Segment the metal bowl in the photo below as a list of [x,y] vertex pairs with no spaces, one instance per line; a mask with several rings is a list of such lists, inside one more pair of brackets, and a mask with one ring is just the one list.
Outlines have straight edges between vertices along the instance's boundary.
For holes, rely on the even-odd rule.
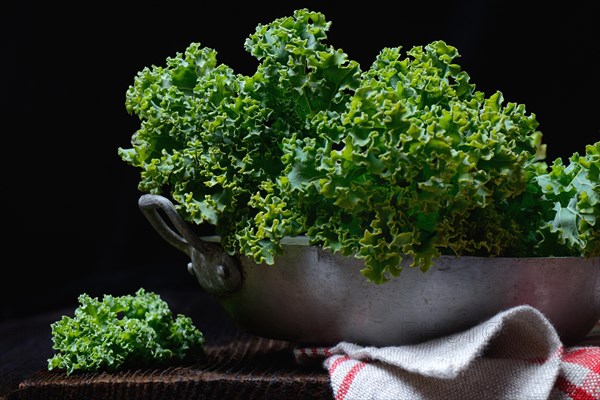
[[[428,272],[406,266],[399,277],[379,286],[369,282],[358,272],[364,267],[361,260],[334,254],[317,246],[310,246],[305,238],[290,238],[283,241],[284,253],[275,258],[275,266],[260,265],[243,256],[230,256],[217,244],[218,238],[200,238],[195,236],[178,214],[169,199],[154,195],[143,195],[139,201],[140,208],[153,226],[165,240],[192,258],[188,268],[197,278],[202,288],[216,297],[224,309],[239,327],[256,335],[306,344],[334,344],[344,340],[364,345],[385,346],[415,343],[467,329],[510,307],[528,304],[540,310],[553,324],[564,343],[573,343],[583,338],[600,318],[600,257],[495,258],[441,256]],[[157,212],[163,210],[181,235],[172,230]]]

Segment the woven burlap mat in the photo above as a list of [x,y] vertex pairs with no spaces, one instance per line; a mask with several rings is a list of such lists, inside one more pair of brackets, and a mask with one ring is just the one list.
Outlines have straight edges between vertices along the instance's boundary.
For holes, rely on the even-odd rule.
[[11,399],[71,399],[75,400],[126,399],[154,399],[158,400],[207,399],[332,399],[332,394],[326,373],[319,366],[309,367],[299,367],[294,362],[290,345],[286,342],[257,338],[243,338],[222,346],[208,346],[206,358],[204,362],[184,367],[173,367],[164,369],[123,371],[118,373],[79,373],[67,377],[64,373],[41,371],[24,380],[19,386],[19,390]]

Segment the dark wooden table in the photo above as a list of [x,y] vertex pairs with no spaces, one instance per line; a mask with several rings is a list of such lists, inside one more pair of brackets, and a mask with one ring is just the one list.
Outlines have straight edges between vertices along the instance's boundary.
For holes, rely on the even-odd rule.
[[[175,311],[190,315],[206,336],[206,359],[192,365],[155,369],[121,371],[117,373],[77,373],[68,377],[63,373],[55,371],[49,372],[45,369],[46,359],[51,356],[49,324],[71,310],[62,310],[0,325],[0,399],[53,399],[93,400],[98,399],[151,399],[162,400],[179,399],[332,399],[332,394],[326,372],[318,365],[300,367],[294,362],[290,343],[251,336],[235,328],[210,297],[195,293],[160,293]],[[581,344],[586,345],[600,345],[600,323]]]

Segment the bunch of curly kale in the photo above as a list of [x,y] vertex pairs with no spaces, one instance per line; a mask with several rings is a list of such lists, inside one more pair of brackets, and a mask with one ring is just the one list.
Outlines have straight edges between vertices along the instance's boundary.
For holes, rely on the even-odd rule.
[[161,299],[159,295],[140,289],[133,295],[116,296],[105,295],[102,300],[83,294],[79,296],[80,307],[76,308],[72,317],[65,316],[51,325],[53,347],[56,352],[48,361],[48,370],[63,369],[68,374],[78,371],[97,371],[103,369],[113,371],[126,366],[145,366],[171,362],[203,354],[204,337],[189,317],[178,315],[175,319],[166,302]]
[[176,201],[179,212],[190,222],[214,224],[225,248],[232,253],[238,252],[270,264],[281,249],[280,240],[286,236],[306,235],[311,243],[365,260],[364,276],[378,284],[400,273],[400,261],[407,256],[413,259],[412,265],[427,269],[440,254],[507,256],[600,255],[600,141],[587,147],[585,156],[573,155],[567,167],[559,160],[548,170],[535,116],[526,113],[524,105],[505,103],[500,91],[487,97],[469,82],[469,77],[454,61],[458,50],[440,41],[402,53],[399,47],[383,49],[369,70],[364,71],[343,52],[324,43],[330,25],[320,13],[300,9],[291,17],[280,18],[267,25],[259,25],[244,46],[260,63],[252,76],[237,75],[230,67],[216,62],[216,51],[195,44],[167,61],[166,66],[143,69],[127,92],[126,109],[140,117],[141,127],[132,137],[132,149],[118,149],[123,160],[142,169],[139,187],[144,192],[165,193]]

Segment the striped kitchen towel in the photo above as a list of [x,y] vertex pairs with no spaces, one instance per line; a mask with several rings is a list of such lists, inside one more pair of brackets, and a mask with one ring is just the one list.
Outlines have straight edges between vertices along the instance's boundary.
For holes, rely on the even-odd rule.
[[298,348],[293,351],[298,363],[321,360],[329,374],[335,400],[355,400],[374,399],[391,400],[414,399],[473,399],[542,400],[549,399],[600,400],[600,347],[578,347],[564,348],[555,330],[542,313],[529,306],[518,306],[498,314],[487,321],[466,331],[420,344],[381,348],[360,346],[344,342],[332,347]]

